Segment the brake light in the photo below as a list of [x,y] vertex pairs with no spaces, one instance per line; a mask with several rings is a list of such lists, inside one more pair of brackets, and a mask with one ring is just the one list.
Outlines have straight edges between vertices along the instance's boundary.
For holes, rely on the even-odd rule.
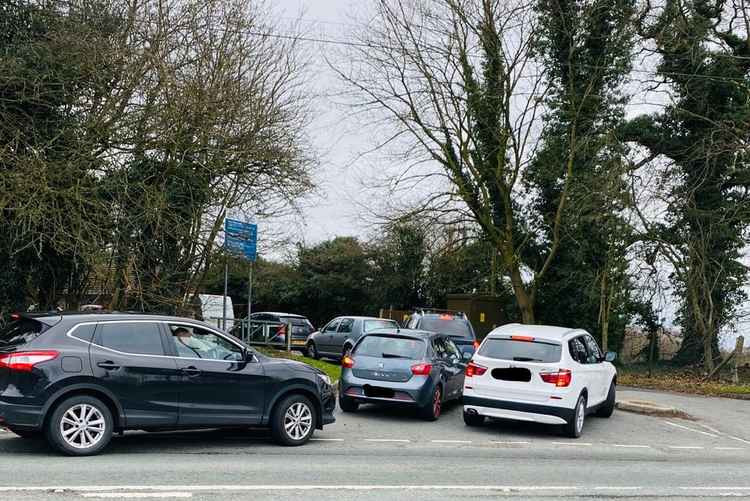
[[60,354],[56,351],[29,351],[27,352],[19,352],[0,355],[0,367],[9,369],[14,371],[25,372],[31,372],[32,368],[37,364],[55,359]]
[[486,374],[487,368],[483,366],[470,362],[467,366],[465,372],[466,377],[480,376]]
[[540,373],[542,380],[547,383],[553,384],[557,387],[565,387],[569,386],[572,380],[572,374],[571,370],[567,369],[562,369],[557,372],[547,373]]
[[449,314],[443,314],[439,316],[440,320],[449,321],[454,319],[454,316]]
[[412,366],[411,371],[413,375],[421,375],[425,376],[430,374],[432,369],[432,365],[427,363],[421,363]]
[[475,340],[473,343],[473,346],[475,351],[479,348],[480,344],[479,342]]
[[342,359],[341,366],[344,368],[353,368],[354,364],[354,359],[348,356],[344,356]]
[[11,320],[13,320],[15,321],[20,319],[21,317],[19,313],[12,313],[10,316]]
[[513,335],[512,337],[511,335],[511,340],[517,341],[532,342],[533,342],[535,338],[530,336]]

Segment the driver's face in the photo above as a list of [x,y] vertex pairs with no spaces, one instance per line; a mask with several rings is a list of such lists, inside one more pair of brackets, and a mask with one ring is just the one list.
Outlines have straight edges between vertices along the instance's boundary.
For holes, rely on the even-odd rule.
[[192,336],[191,335],[189,331],[185,329],[177,329],[174,333],[175,336],[181,339],[188,339]]

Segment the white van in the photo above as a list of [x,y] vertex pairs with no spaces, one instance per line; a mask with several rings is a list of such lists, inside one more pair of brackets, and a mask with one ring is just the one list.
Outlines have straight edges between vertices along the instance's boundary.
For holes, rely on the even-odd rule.
[[219,295],[200,294],[198,295],[201,320],[229,332],[234,326],[234,317],[232,300],[230,296],[226,296],[226,326],[222,326],[223,316],[222,310],[224,302],[224,295]]

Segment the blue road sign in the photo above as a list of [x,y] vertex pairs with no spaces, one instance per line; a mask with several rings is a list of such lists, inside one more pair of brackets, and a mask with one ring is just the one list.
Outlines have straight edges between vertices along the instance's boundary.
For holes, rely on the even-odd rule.
[[240,255],[246,259],[251,261],[255,261],[257,257],[257,225],[252,223],[247,223],[237,220],[225,219],[225,236],[224,245],[227,251]]
[[257,224],[243,222],[238,220],[226,219],[225,222],[225,231],[226,233],[241,239],[253,242],[257,240]]

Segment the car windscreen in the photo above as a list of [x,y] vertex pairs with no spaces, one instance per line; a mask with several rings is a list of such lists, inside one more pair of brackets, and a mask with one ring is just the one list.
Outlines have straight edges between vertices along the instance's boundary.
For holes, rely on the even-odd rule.
[[23,318],[10,323],[0,330],[0,349],[8,347],[22,345],[31,342],[48,329],[50,326],[33,319]]
[[367,356],[381,358],[400,358],[417,360],[423,358],[426,347],[425,343],[420,339],[393,336],[373,335],[368,335],[363,338],[356,348],[353,354],[357,356]]
[[424,316],[419,324],[419,329],[447,335],[468,338],[473,338],[473,334],[467,320],[463,318],[452,315],[441,315],[437,316]]
[[398,324],[396,322],[389,320],[365,320],[363,326],[364,332],[368,332],[379,329],[394,329],[398,328]]
[[478,352],[480,356],[491,358],[524,362],[531,362],[548,363],[559,362],[561,358],[561,345],[556,343],[540,341],[517,340],[506,338],[489,338],[483,343]]

